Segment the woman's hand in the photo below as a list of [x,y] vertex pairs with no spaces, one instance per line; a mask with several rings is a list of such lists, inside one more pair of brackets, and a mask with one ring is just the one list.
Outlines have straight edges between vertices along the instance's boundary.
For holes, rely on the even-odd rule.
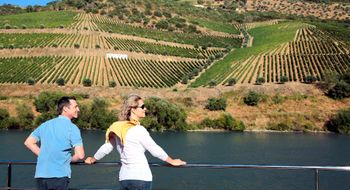
[[186,165],[186,162],[181,160],[182,159],[173,159],[170,157],[169,156],[166,160],[166,162],[172,165],[173,166],[177,166]]
[[97,160],[93,157],[88,157],[85,159],[85,163],[88,164],[94,164],[96,161]]

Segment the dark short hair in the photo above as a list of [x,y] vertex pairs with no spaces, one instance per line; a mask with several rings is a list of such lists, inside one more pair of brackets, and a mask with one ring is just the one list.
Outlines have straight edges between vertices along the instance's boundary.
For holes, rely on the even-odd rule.
[[70,100],[75,100],[77,99],[73,96],[64,96],[60,99],[59,100],[57,104],[57,111],[58,115],[62,114],[63,108],[70,105]]

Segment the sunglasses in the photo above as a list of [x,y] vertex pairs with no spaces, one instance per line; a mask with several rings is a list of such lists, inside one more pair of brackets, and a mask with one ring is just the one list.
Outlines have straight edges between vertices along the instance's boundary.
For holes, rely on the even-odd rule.
[[138,106],[138,108],[145,109],[145,105],[144,104],[140,106]]

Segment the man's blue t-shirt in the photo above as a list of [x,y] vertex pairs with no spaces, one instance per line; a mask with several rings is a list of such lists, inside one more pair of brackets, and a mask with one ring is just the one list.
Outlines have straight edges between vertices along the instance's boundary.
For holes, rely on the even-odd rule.
[[81,136],[80,131],[76,125],[72,123],[70,119],[61,115],[58,117],[50,120],[42,124],[36,129],[31,133],[31,136],[41,143],[40,148],[40,152],[37,161],[35,176],[35,178],[71,177],[71,170],[70,166],[72,149],[76,146],[81,146],[83,145]]

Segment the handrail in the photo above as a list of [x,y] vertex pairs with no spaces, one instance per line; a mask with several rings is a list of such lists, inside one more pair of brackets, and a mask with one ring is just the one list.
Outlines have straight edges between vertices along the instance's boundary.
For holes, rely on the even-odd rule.
[[[267,169],[290,170],[311,170],[315,171],[315,190],[319,190],[319,171],[350,171],[350,166],[313,166],[291,165],[271,165],[249,164],[209,164],[194,163],[190,163],[176,168],[198,168],[221,169],[261,169]],[[8,165],[7,180],[7,187],[4,189],[15,189],[11,187],[12,165],[35,165],[37,162],[29,161],[22,161],[0,160],[0,165]],[[121,162],[97,162],[93,165],[110,166],[121,166]],[[152,167],[175,167],[168,164],[162,163],[148,163]],[[88,165],[83,162],[76,162],[71,165],[82,165],[80,166]],[[17,189],[19,188],[14,188]]]

